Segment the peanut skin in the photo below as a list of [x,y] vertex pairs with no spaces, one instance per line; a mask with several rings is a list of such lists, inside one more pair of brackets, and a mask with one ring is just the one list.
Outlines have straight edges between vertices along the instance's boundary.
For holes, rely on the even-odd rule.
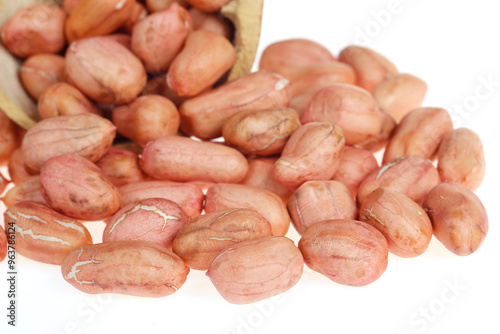
[[120,187],[119,190],[122,200],[122,205],[124,206],[130,203],[133,203],[150,198],[164,198],[176,203],[192,218],[200,215],[203,209],[203,204],[205,196],[200,188],[194,184],[186,183],[181,183],[165,181],[148,181],[144,182],[133,183]]
[[[289,238],[277,236],[242,242],[224,251],[214,260],[206,274],[224,299],[232,304],[246,304],[259,301],[287,291],[297,283],[302,275],[304,262],[301,253]],[[270,258],[269,254],[274,254]]]
[[477,189],[481,184],[484,178],[486,165],[484,155],[484,149],[480,138],[476,133],[469,129],[463,128],[459,128],[448,134],[441,143],[438,153],[438,171],[443,181],[453,182],[462,184],[473,190]]
[[423,206],[428,214],[432,222],[434,234],[439,241],[449,250],[455,254],[461,256],[466,256],[475,252],[483,242],[488,232],[488,217],[484,206],[480,200],[470,188],[457,183],[445,182],[436,186],[430,191],[425,200]]
[[192,220],[181,228],[173,242],[173,251],[182,258],[189,267],[193,269],[204,270],[208,269],[215,258],[226,249],[243,241],[252,240],[268,237],[272,235],[271,226],[268,221],[253,209],[225,209],[199,216]]
[[266,47],[262,54],[259,65],[259,69],[272,71],[280,67],[286,67],[299,68],[311,66],[316,64],[335,61],[335,58],[329,50],[320,44],[308,39],[290,39],[274,43]]
[[0,194],[3,193],[3,192],[7,186],[11,181],[4,177],[4,176],[1,172],[0,175]]
[[301,236],[308,227],[318,222],[330,219],[357,219],[357,208],[354,199],[346,186],[337,181],[310,181],[301,185],[294,193],[289,200],[287,205],[294,227]]
[[229,144],[237,147],[244,152],[261,156],[267,156],[281,153],[287,141],[293,132],[301,126],[300,120],[295,110],[287,108],[281,109],[257,110],[250,110],[242,111],[232,116],[226,120],[222,129],[222,133],[225,140]]
[[312,122],[302,126],[294,132],[283,149],[281,156],[276,162],[272,177],[278,182],[289,187],[297,187],[306,181],[331,179],[335,173],[339,165],[344,147],[345,141],[342,131],[339,127],[331,123]]
[[396,121],[393,116],[382,108],[378,108],[379,113],[381,121],[381,131],[375,136],[355,145],[356,147],[364,149],[374,153],[384,148],[388,145],[390,139],[397,125]]
[[223,74],[230,70],[236,59],[236,52],[233,45],[224,37],[214,32],[203,30],[198,30],[189,34],[184,47],[180,53],[174,59],[167,74],[167,82],[169,87],[181,96],[196,96],[209,88],[219,80]]
[[359,219],[369,224],[381,232],[387,240],[390,252],[401,257],[415,257],[424,253],[428,247],[432,237],[432,224],[424,210],[416,203],[406,196],[388,188],[381,187],[366,196],[359,210]]
[[39,178],[38,174],[33,176],[30,176],[17,183],[14,187],[7,192],[3,198],[1,198],[7,208],[12,206],[20,202],[28,201],[32,201],[41,203],[46,204],[46,203],[42,195],[41,190],[39,183]]
[[226,19],[216,13],[207,13],[200,10],[192,6],[188,11],[192,20],[194,30],[204,30],[211,31],[223,36],[229,40],[232,40],[233,31],[231,23]]
[[19,77],[26,91],[36,100],[41,96],[43,92],[51,86],[57,83],[65,81],[65,59],[59,55],[51,54],[36,54],[36,55],[29,57],[22,65],[19,70]]
[[73,249],[65,258],[61,266],[61,271],[64,279],[78,290],[89,294],[112,293],[155,298],[167,296],[177,291],[185,282],[189,269],[178,256],[162,246],[143,241],[130,240],[132,241],[121,241],[85,246]]
[[110,242],[124,240],[141,240],[155,243],[171,250],[173,240],[179,231],[189,220],[189,216],[176,203],[166,199],[160,198],[150,198],[144,200],[129,204],[122,207],[117,213],[112,216],[103,233],[103,242]]
[[7,252],[7,245],[8,241],[7,239],[7,235],[5,231],[1,225],[0,228],[0,262],[1,262],[6,258]]
[[357,197],[358,203],[362,203],[365,197],[379,187],[386,187],[401,193],[407,196],[418,204],[421,204],[430,190],[440,182],[439,174],[437,170],[430,161],[416,156],[405,156],[384,165],[377,170],[369,174],[361,183],[358,189]]
[[40,173],[40,184],[43,196],[46,201],[53,209],[73,218],[85,220],[101,220],[113,214],[119,210],[121,203],[119,192],[113,184],[105,177],[97,166],[88,160],[77,155],[62,155],[50,159],[43,164]]
[[301,118],[302,123],[317,122],[330,122],[341,128],[347,145],[356,145],[380,133],[382,125],[377,103],[370,93],[363,89],[352,85],[336,84],[324,88],[318,91],[312,98],[307,108]]
[[419,156],[426,159],[432,159],[435,155],[441,142],[447,134],[453,130],[453,126],[451,118],[449,114],[445,109],[439,108],[420,108],[412,111],[403,118],[396,128],[388,145],[384,154],[383,163],[391,161],[402,156],[409,155]]
[[179,110],[181,117],[181,127],[184,132],[202,139],[212,139],[220,136],[223,124],[228,117],[240,111],[248,109],[261,110],[272,108],[279,108],[286,107],[291,97],[290,92],[289,81],[279,75],[266,71],[259,71],[239,78],[223,85],[211,91],[188,100],[182,104]]
[[104,175],[117,187],[131,183],[146,181],[148,177],[142,170],[140,166],[140,160],[137,154],[127,150],[114,147],[111,147],[107,153],[102,158],[95,163],[101,170]]
[[24,156],[21,148],[17,148],[12,154],[8,163],[8,169],[9,175],[13,183],[17,184],[23,180],[31,176],[31,171],[27,167],[24,161]]
[[236,150],[216,143],[206,142],[200,142],[189,138],[174,136],[164,136],[150,142],[144,149],[141,159],[141,165],[144,171],[149,175],[159,179],[163,179],[175,181],[184,181],[226,182],[232,183],[241,181],[246,174],[248,169],[248,164],[244,156]]
[[304,233],[299,242],[299,247],[309,268],[324,275],[336,283],[353,286],[364,286],[377,280],[385,271],[388,261],[388,249],[387,242],[382,234],[375,228],[365,223],[353,220],[328,220],[311,225]]
[[8,208],[4,215],[4,222],[11,222],[15,223],[15,250],[20,254],[36,261],[57,265],[61,264],[65,256],[74,248],[92,244],[92,238],[89,232],[82,223],[54,211],[43,204],[35,202],[22,202]]
[[14,151],[19,147],[21,142],[20,137],[21,131],[19,126],[15,123],[0,109],[0,166],[7,165]]
[[281,236],[286,234],[289,228],[290,222],[290,217],[283,202],[276,194],[264,189],[251,186],[236,184],[215,184],[208,189],[206,195],[205,208],[205,212],[208,213],[224,209],[241,208],[247,208],[254,209],[266,219],[271,225],[273,235]]
[[186,0],[146,0],[146,5],[149,12],[154,13],[159,11],[163,11],[167,9],[175,2],[179,4],[184,7],[187,7],[187,3]]
[[26,134],[22,143],[22,147],[25,163],[32,171],[39,171],[42,163],[51,158],[59,155],[68,154],[77,154],[92,161],[97,161],[108,151],[115,137],[116,129],[112,123],[102,117],[88,113],[85,114],[62,116],[47,119],[41,121],[31,128]]

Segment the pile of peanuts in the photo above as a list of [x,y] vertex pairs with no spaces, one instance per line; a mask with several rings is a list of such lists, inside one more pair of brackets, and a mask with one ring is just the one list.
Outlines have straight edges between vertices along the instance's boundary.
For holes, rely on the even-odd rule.
[[[355,45],[344,48],[336,58],[327,48],[307,39],[293,39],[270,44],[262,54],[258,71],[226,83],[224,77],[237,59],[230,25],[215,12],[228,1],[188,0],[184,1],[66,0],[63,8],[40,4],[22,9],[1,28],[2,43],[16,56],[25,59],[19,74],[26,91],[37,101],[41,121],[25,132],[0,112],[0,164],[7,166],[14,185],[2,199],[5,204],[4,222],[6,230],[15,231],[16,252],[33,260],[61,266],[62,278],[84,293],[116,293],[157,298],[175,293],[184,283],[190,270],[204,270],[222,297],[233,304],[252,303],[284,292],[298,283],[305,265],[340,284],[362,287],[378,279],[387,268],[389,252],[401,257],[417,257],[426,251],[433,235],[457,256],[469,255],[478,249],[489,230],[486,210],[474,192],[484,179],[485,162],[481,138],[468,128],[454,129],[447,110],[421,106],[427,91],[426,82],[412,75],[399,72],[389,60],[373,50]],[[105,221],[102,244],[95,244],[83,221]],[[0,260],[6,256],[7,237],[3,229],[0,234]],[[286,236],[291,222],[301,238],[297,245]],[[43,11],[50,18],[44,26],[29,23]],[[373,154],[385,149],[381,167]],[[10,181],[0,177],[1,192]]]

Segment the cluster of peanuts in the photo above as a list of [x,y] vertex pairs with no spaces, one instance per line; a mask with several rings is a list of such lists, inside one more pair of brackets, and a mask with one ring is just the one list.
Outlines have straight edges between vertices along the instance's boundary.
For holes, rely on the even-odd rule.
[[[251,303],[282,293],[298,283],[305,265],[342,285],[364,286],[378,279],[387,268],[389,252],[401,257],[415,257],[425,252],[433,235],[450,251],[461,256],[477,251],[488,231],[486,210],[474,191],[484,179],[485,161],[481,140],[471,129],[454,129],[447,110],[421,106],[428,88],[424,81],[410,74],[400,73],[388,59],[373,50],[355,45],[344,48],[336,58],[327,48],[307,39],[294,39],[274,43],[263,51],[258,71],[226,83],[224,77],[236,60],[230,24],[215,13],[226,1],[189,0],[185,1],[65,0],[63,8],[40,4],[22,9],[2,27],[2,43],[17,57],[26,58],[18,74],[27,91],[38,103],[40,122],[24,132],[0,112],[0,163],[7,166],[14,185],[2,199],[5,204],[4,223],[7,230],[15,229],[15,251],[33,260],[61,266],[63,279],[85,293],[116,293],[157,298],[174,293],[184,284],[190,269],[205,271],[222,297],[232,303]],[[92,236],[82,222],[104,221],[103,243],[93,244]],[[286,236],[291,222],[301,237],[298,246]],[[0,260],[6,256],[7,233],[0,231]],[[31,24],[40,12],[48,13],[46,24]],[[381,167],[373,154],[385,149]],[[1,191],[11,181],[0,177]]]

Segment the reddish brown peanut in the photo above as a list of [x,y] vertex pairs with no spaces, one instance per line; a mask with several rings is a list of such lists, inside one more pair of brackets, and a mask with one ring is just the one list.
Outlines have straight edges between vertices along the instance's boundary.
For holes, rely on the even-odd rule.
[[280,198],[275,194],[267,190],[251,186],[236,184],[224,184],[215,184],[209,188],[206,194],[205,207],[205,212],[210,213],[219,210],[237,208],[247,208],[254,209],[266,219],[271,225],[273,235],[281,236],[286,234],[289,228],[290,222],[290,217],[284,204]]
[[[1,262],[6,258],[7,254],[7,246],[8,244],[7,235],[5,231],[1,225],[0,227],[0,262]],[[8,225],[9,223],[6,224],[8,230],[10,227],[10,225]]]
[[388,261],[388,249],[387,242],[380,232],[368,224],[353,220],[328,220],[313,225],[305,231],[299,243],[299,248],[308,267],[324,275],[336,283],[353,286],[363,286],[371,283],[378,279],[385,271]]
[[76,40],[95,36],[106,35],[114,31],[123,26],[133,12],[135,0],[82,0],[71,12],[66,22],[65,29],[66,37],[70,43]]
[[286,204],[293,191],[281,184],[275,181],[272,176],[272,173],[274,169],[274,165],[278,158],[271,157],[269,158],[261,158],[249,159],[248,164],[248,171],[244,179],[239,183],[246,185],[258,187],[271,191],[280,197],[285,204]]
[[0,171],[0,194],[4,192],[5,189],[11,181],[4,177],[4,176]]
[[31,172],[25,164],[24,160],[24,156],[21,148],[17,148],[12,154],[8,163],[8,169],[9,175],[13,183],[17,184],[23,180],[31,176]]
[[438,185],[431,190],[425,200],[423,206],[428,214],[432,222],[434,234],[446,248],[455,254],[461,256],[470,255],[478,249],[486,237],[488,230],[488,219],[486,211],[482,203],[472,190],[465,186],[457,183],[444,182]]
[[128,103],[135,99],[142,91],[147,81],[147,74],[140,60],[130,51],[126,47],[112,39],[105,37],[94,37],[73,42],[69,47],[66,53],[66,72],[70,81],[84,93],[92,99],[102,103],[118,104],[119,105]]
[[64,154],[77,154],[92,161],[96,161],[102,157],[109,149],[115,137],[116,129],[112,123],[102,117],[89,113],[85,114],[62,116],[47,119],[38,123],[27,132],[23,140],[22,147],[25,163],[28,167],[34,171],[39,171],[42,163],[52,157]]
[[46,203],[42,195],[41,189],[39,183],[39,178],[38,174],[33,176],[30,176],[17,183],[14,187],[9,190],[1,200],[2,200],[7,208],[24,201],[33,201],[45,204]]
[[382,108],[378,108],[379,113],[381,121],[381,129],[380,133],[373,137],[356,145],[355,146],[369,151],[373,153],[378,151],[386,147],[397,125],[396,121],[393,116],[383,109]]
[[147,9],[146,9],[145,5],[139,2],[135,2],[132,9],[131,14],[122,27],[123,30],[128,33],[132,33],[133,29],[138,22],[140,22],[145,19],[148,15]]
[[130,203],[135,203],[150,198],[164,198],[172,201],[176,203],[192,218],[200,215],[203,209],[203,205],[205,196],[200,188],[194,184],[186,183],[180,183],[164,181],[147,181],[145,182],[133,183],[120,187],[119,190],[122,200],[122,205],[124,206]]
[[65,45],[64,30],[66,15],[63,10],[56,6],[46,5],[41,4],[39,5],[27,6],[18,11],[12,18],[3,25],[0,36],[2,41],[11,53],[19,57],[24,58],[41,53],[57,53],[61,51]]
[[357,195],[358,203],[362,203],[365,197],[379,187],[386,187],[405,195],[417,203],[421,204],[430,190],[440,182],[439,174],[437,170],[430,161],[416,156],[405,156],[386,164],[369,174],[360,184]]
[[214,260],[206,274],[224,299],[232,304],[246,304],[259,301],[287,291],[297,283],[302,275],[304,263],[301,253],[290,239],[279,236],[274,236],[240,243],[224,251]]
[[293,133],[282,152],[281,156],[276,162],[272,177],[278,182],[286,186],[293,187],[297,187],[306,181],[331,179],[339,166],[345,143],[345,140],[341,129],[333,124],[329,123],[312,122],[302,126]]
[[258,110],[249,110],[238,112],[227,119],[222,128],[222,134],[226,142],[231,145],[235,146],[246,153],[262,156],[267,156],[281,153],[285,145],[291,134],[301,126],[300,120],[296,111],[289,108],[284,108],[280,109]]
[[221,16],[215,13],[207,13],[200,10],[194,7],[189,8],[189,13],[192,20],[194,30],[204,30],[211,31],[223,36],[229,40],[232,40],[233,33],[231,24],[228,20]]
[[117,187],[131,183],[137,182],[146,181],[148,177],[141,169],[139,156],[135,153],[127,150],[114,147],[111,147],[107,153],[102,158],[95,163],[101,170],[104,175]]
[[439,108],[420,108],[412,111],[403,118],[396,128],[393,134],[384,154],[383,163],[388,162],[405,155],[413,155],[422,157],[426,159],[433,159],[441,142],[447,134],[454,130],[451,118],[449,114],[445,109]]
[[20,138],[21,130],[19,126],[15,123],[0,109],[0,166],[7,165],[14,151],[19,147],[21,142]]
[[303,68],[281,67],[275,69],[272,71],[279,74],[290,80],[292,96],[293,98],[311,89],[323,86],[342,83],[354,85],[356,78],[354,72],[350,66],[339,62],[331,62],[327,63],[322,63]]
[[144,63],[147,71],[151,73],[167,72],[173,60],[182,49],[187,37],[192,30],[192,25],[190,16],[186,9],[174,2],[167,10],[161,11],[150,15],[136,24],[132,31],[132,50]]
[[146,5],[149,12],[153,13],[166,10],[167,9],[175,2],[181,5],[182,6],[187,7],[187,3],[186,0],[146,0]]
[[354,197],[356,197],[359,185],[365,178],[368,175],[379,168],[378,163],[373,154],[363,149],[347,146],[344,149],[342,157],[339,166],[332,179],[343,183]]
[[339,55],[339,61],[343,62],[351,66],[355,71],[357,80],[356,84],[370,92],[371,92],[391,75],[397,74],[398,72],[397,68],[385,57],[373,50],[365,47],[357,46],[349,46],[344,48]]
[[442,181],[448,181],[462,184],[473,190],[477,189],[481,184],[484,178],[486,165],[484,155],[484,149],[480,138],[474,131],[464,128],[460,128],[453,131],[446,136],[439,147],[438,156],[438,170]]
[[232,67],[236,59],[236,52],[233,45],[224,37],[214,32],[203,30],[198,30],[189,34],[184,47],[180,53],[176,56],[169,69],[167,76],[167,82],[169,87],[181,96],[196,96],[212,86]]
[[320,44],[308,39],[291,39],[287,40],[281,41],[272,44],[266,47],[262,54],[259,65],[259,69],[272,71],[280,67],[286,67],[299,68],[311,66],[316,64],[335,61],[335,58],[329,50]]
[[276,74],[265,71],[261,71],[244,76],[225,84],[211,91],[194,98],[188,100],[182,104],[179,110],[181,117],[181,127],[184,132],[202,139],[212,139],[220,136],[223,124],[226,119],[237,112],[248,109],[261,110],[273,108],[279,108],[286,107],[290,98],[290,90],[288,80]]
[[377,103],[370,93],[363,89],[352,85],[336,84],[324,88],[318,91],[312,98],[307,108],[301,118],[302,123],[317,122],[330,122],[341,128],[347,145],[356,145],[380,133],[382,125]]
[[189,267],[193,269],[204,270],[208,269],[215,258],[226,249],[243,241],[261,239],[272,235],[271,226],[267,220],[254,210],[237,208],[235,209],[225,209],[199,216],[192,220],[181,228],[173,242],[173,251],[182,258]]
[[424,253],[428,247],[432,237],[432,224],[422,207],[406,196],[388,188],[381,187],[366,196],[361,205],[359,211],[359,219],[371,225],[381,232],[387,240],[390,252],[401,257],[415,257]]
[[166,81],[166,74],[162,74],[149,79],[141,95],[159,95],[167,98],[168,99],[178,107],[184,102],[190,98],[186,97],[181,97],[169,87]]
[[144,171],[149,175],[159,179],[163,179],[175,181],[189,181],[224,182],[232,183],[241,181],[247,173],[248,168],[248,164],[245,158],[241,153],[234,149],[217,143],[205,142],[200,142],[189,138],[174,136],[161,137],[152,141],[144,148],[141,159],[141,165]]
[[39,97],[38,104],[38,110],[41,118],[45,119],[53,117],[68,115],[74,115],[88,113],[92,113],[97,115],[101,115],[101,112],[96,105],[91,102],[87,97],[76,88],[66,83],[58,83],[51,86]]
[[19,70],[19,77],[21,82],[28,93],[37,101],[40,96],[45,90],[56,83],[64,81],[65,77],[64,73],[65,69],[65,59],[59,55],[49,54],[38,54],[28,58],[22,65]]
[[98,244],[76,248],[69,253],[63,261],[61,268],[62,274],[65,280],[79,290],[89,294],[112,293],[155,298],[167,296],[177,291],[185,282],[189,269],[178,256],[167,249],[156,244],[143,241],[130,240]]
[[427,84],[422,80],[412,75],[401,73],[389,77],[382,83],[373,90],[373,95],[381,107],[388,111],[396,120],[398,122],[407,114],[411,111],[421,106],[427,92]]
[[289,200],[287,205],[294,227],[301,236],[307,228],[312,225],[321,221],[336,219],[357,219],[357,208],[354,199],[346,186],[337,181],[309,181],[301,185],[294,193]]
[[85,220],[101,220],[113,214],[119,210],[121,203],[120,196],[115,186],[105,177],[97,166],[88,160],[77,155],[60,155],[46,161],[42,166],[40,173],[40,183],[43,197],[49,205],[57,211],[74,218]]
[[146,95],[138,98],[130,104],[113,109],[112,116],[112,122],[116,125],[118,133],[132,140],[138,144],[144,146],[150,141],[163,136],[173,135],[177,133],[180,125],[180,117],[176,107],[171,101],[164,97],[159,95]]
[[92,238],[89,232],[82,223],[54,211],[43,204],[35,202],[22,202],[8,208],[4,215],[4,222],[13,222],[15,225],[15,251],[20,254],[36,261],[52,264],[61,264],[65,256],[74,248],[92,244]]
[[167,248],[171,250],[173,241],[179,230],[189,221],[189,217],[181,208],[178,204],[169,200],[161,198],[151,198],[126,205],[111,217],[103,233],[103,242],[110,242],[124,240],[139,240],[152,242]]
[[228,3],[231,0],[185,0],[188,4],[205,12],[214,12],[221,9],[221,7]]

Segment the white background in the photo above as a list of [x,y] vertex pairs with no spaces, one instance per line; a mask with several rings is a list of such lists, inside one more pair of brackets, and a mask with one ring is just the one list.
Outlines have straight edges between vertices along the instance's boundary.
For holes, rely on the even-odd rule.
[[[6,279],[6,262],[0,263],[0,333],[40,333],[44,334],[67,333],[232,333],[382,333],[386,334],[441,333],[500,333],[500,281],[499,272],[500,238],[498,224],[498,192],[500,166],[498,160],[500,97],[500,52],[499,41],[500,23],[496,1],[490,0],[388,0],[326,1],[266,0],[260,52],[273,41],[296,37],[310,38],[322,43],[336,54],[347,44],[360,43],[374,48],[392,60],[402,72],[412,73],[427,81],[430,89],[424,105],[444,107],[450,111],[457,126],[466,126],[478,132],[484,143],[487,162],[486,178],[477,193],[489,211],[490,229],[484,245],[473,255],[461,258],[449,252],[434,238],[427,252],[418,258],[404,259],[390,255],[388,269],[378,281],[366,287],[354,288],[339,285],[306,268],[303,278],[294,289],[272,300],[250,305],[231,305],[222,299],[203,272],[192,270],[184,287],[172,296],[159,299],[148,299],[116,295],[99,297],[82,294],[64,281],[58,267],[34,262],[22,257],[18,257],[18,327],[14,330],[6,325],[7,290]],[[497,83],[488,98],[475,98],[476,90],[489,78]],[[384,17],[382,24],[377,22],[373,14],[390,8],[395,4],[398,12]],[[96,240],[100,240],[103,223],[87,224]],[[299,237],[292,231],[289,236],[297,242]]]

